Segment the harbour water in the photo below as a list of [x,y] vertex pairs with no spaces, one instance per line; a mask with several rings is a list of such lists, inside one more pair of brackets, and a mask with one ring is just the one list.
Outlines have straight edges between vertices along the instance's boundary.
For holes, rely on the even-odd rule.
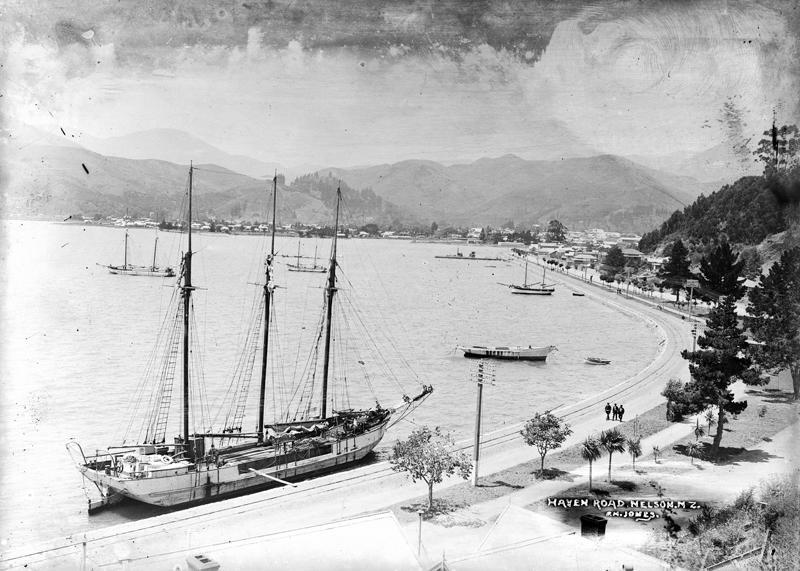
[[[2,548],[14,547],[149,515],[152,509],[138,506],[88,517],[83,482],[64,447],[74,437],[88,452],[112,444],[126,422],[133,394],[140,381],[176,280],[113,275],[95,263],[122,263],[123,229],[88,225],[3,221],[3,308],[0,329],[1,371],[0,489]],[[403,372],[402,384],[410,395],[416,390],[415,380],[435,387],[434,393],[413,415],[391,428],[380,447],[384,450],[419,425],[441,426],[459,439],[469,439],[474,423],[475,386],[468,380],[472,363],[454,349],[458,344],[555,345],[559,348],[543,363],[505,362],[496,364],[496,384],[484,391],[483,429],[490,431],[523,421],[535,413],[573,402],[620,382],[644,368],[655,355],[659,342],[651,325],[587,298],[575,298],[563,285],[550,297],[515,296],[499,283],[521,282],[523,269],[518,262],[434,259],[434,255],[454,254],[456,246],[400,240],[340,240],[342,300],[359,305],[362,320],[380,352],[399,368],[405,358],[419,379]],[[262,270],[266,242],[262,237],[201,234],[195,237],[193,274],[198,346],[211,404],[224,393],[234,367]],[[287,273],[284,265],[292,258],[278,258],[276,315],[279,326],[276,344],[282,349],[281,375],[291,380],[301,370],[320,315],[325,274]],[[130,229],[130,262],[144,265],[151,264],[155,230]],[[176,233],[159,233],[159,263],[177,265],[184,238]],[[369,352],[364,360],[382,404],[392,405],[402,394],[375,377]],[[328,256],[329,240],[301,239],[302,254]],[[278,237],[278,253],[290,256],[297,252],[298,238]],[[508,254],[508,250],[485,246],[467,247],[489,257]],[[611,359],[610,366],[594,367],[583,363],[588,354]],[[359,396],[369,405],[374,396],[365,392]]]

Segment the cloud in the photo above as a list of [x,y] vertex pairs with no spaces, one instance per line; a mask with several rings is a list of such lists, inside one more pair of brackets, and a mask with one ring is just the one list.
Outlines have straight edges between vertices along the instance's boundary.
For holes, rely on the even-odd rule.
[[[326,41],[340,31],[321,25],[322,15],[294,24],[295,38],[275,30],[283,15],[268,21],[246,9],[222,5],[225,14],[197,11],[150,14],[132,31],[118,22],[118,15],[85,19],[93,24],[65,28],[58,41],[28,34],[23,25],[14,37],[8,73],[21,95],[6,102],[11,113],[33,125],[48,121],[77,126],[96,137],[160,127],[183,129],[229,151],[290,164],[312,161],[343,165],[398,160],[413,156],[455,161],[514,152],[533,159],[597,151],[624,154],[702,150],[727,137],[721,118],[725,101],[736,98],[739,146],[746,130],[761,132],[774,107],[796,94],[796,79],[780,73],[791,57],[793,37],[779,13],[755,6],[723,12],[708,4],[664,8],[567,10],[565,20],[555,8],[542,14],[545,24],[533,22],[527,11],[518,18],[492,3],[488,12],[463,12],[451,4],[444,23],[425,5],[379,10],[354,23],[351,40]],[[393,32],[380,42],[368,40],[366,28],[376,22]],[[544,51],[518,39],[544,31],[549,41]],[[514,21],[514,32],[501,37],[501,23]],[[480,33],[467,32],[469,21],[483,26]]]
[[586,142],[614,153],[665,153],[686,150],[702,150],[720,141],[722,128],[701,129],[703,122],[710,119],[716,124],[727,98],[736,97],[750,131],[760,133],[771,120],[772,109],[796,95],[796,90],[765,83],[781,66],[781,61],[766,61],[763,55],[764,47],[782,44],[776,51],[784,57],[791,52],[791,38],[782,19],[777,13],[755,6],[740,10],[720,11],[709,5],[698,4],[686,9],[650,10],[608,20],[598,20],[595,12],[586,12],[577,18],[560,23],[540,61],[525,73],[527,97],[545,104],[549,113],[582,134]]

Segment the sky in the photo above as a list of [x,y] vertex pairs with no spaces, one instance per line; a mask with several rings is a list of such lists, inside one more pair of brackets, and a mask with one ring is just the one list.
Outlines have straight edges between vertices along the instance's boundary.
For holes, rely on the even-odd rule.
[[2,118],[10,125],[17,121],[55,134],[63,127],[80,142],[81,137],[108,138],[154,128],[181,129],[225,151],[285,165],[310,164],[348,166],[394,162],[411,158],[455,162],[513,154],[532,160],[605,153],[628,156],[691,154],[722,144],[733,150],[748,142],[752,147],[777,113],[779,123],[798,123],[799,9],[796,2],[676,1],[580,2],[461,0],[392,2],[256,0],[249,1],[129,0],[5,0],[2,22]]

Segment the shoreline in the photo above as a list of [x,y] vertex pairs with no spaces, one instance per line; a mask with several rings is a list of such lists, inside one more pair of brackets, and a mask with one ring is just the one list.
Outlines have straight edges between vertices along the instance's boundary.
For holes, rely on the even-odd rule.
[[[159,535],[172,536],[171,544],[183,544],[191,529],[194,544],[207,532],[209,540],[198,543],[211,545],[221,522],[230,519],[240,522],[243,516],[252,528],[251,518],[260,523],[265,519],[255,512],[273,507],[293,515],[278,526],[270,520],[265,527],[277,533],[291,529],[293,525],[306,526],[386,509],[400,502],[406,502],[422,495],[420,484],[413,484],[405,475],[392,472],[385,460],[301,483],[295,491],[278,488],[242,497],[67,536],[8,551],[0,559],[3,566],[17,564],[28,558],[39,559],[33,552],[47,552],[63,563],[63,557],[73,559],[85,540],[94,560],[112,561],[118,554],[110,546],[120,542],[137,543],[137,551],[142,549],[140,540],[143,535],[152,539],[152,529],[160,529]],[[562,450],[583,439],[587,431],[596,430],[597,418],[605,419],[601,404],[610,399],[624,401],[631,420],[637,415],[633,412],[649,410],[664,400],[659,394],[666,379],[688,368],[679,351],[691,340],[686,323],[673,319],[673,315],[637,305],[628,306],[603,288],[596,291],[578,277],[566,275],[577,283],[563,285],[572,290],[582,291],[595,302],[601,303],[657,327],[661,332],[658,352],[653,360],[638,373],[606,389],[570,405],[561,405],[555,410],[568,419],[575,431]],[[520,424],[486,434],[484,438],[513,439],[482,447],[487,457],[480,462],[484,476],[539,458],[533,449],[524,445],[517,436]],[[434,495],[461,482],[452,479],[434,488]],[[148,546],[149,558],[168,549],[159,549],[159,540]],[[310,501],[313,506],[323,502],[324,509],[308,510],[306,504]]]

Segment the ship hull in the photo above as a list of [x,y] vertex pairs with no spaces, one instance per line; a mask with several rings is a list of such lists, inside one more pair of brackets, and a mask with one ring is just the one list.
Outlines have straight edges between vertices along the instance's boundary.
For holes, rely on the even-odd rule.
[[487,358],[503,360],[545,361],[547,357],[554,347],[550,346],[546,347],[523,347],[519,348],[503,347],[460,347],[464,353],[464,357],[482,359]]
[[511,294],[528,295],[537,295],[541,296],[548,295],[552,295],[554,292],[554,290],[546,289],[533,289],[525,288],[517,286],[511,286]]
[[540,361],[546,361],[547,355],[507,355],[487,355],[469,352],[465,352],[464,357],[469,358],[478,359],[489,358],[501,360],[517,360]]
[[144,276],[155,277],[174,277],[175,275],[173,270],[169,269],[161,269],[159,268],[153,269],[145,267],[126,266],[106,266],[111,274],[122,275]]
[[[94,469],[85,464],[80,470],[86,478],[95,483],[108,494],[119,494],[143,503],[165,507],[186,507],[259,491],[280,485],[277,481],[266,478],[264,474],[280,480],[290,481],[309,478],[350,466],[361,460],[374,449],[381,440],[386,430],[387,420],[376,427],[361,434],[339,439],[325,445],[323,449],[330,451],[307,458],[295,458],[289,461],[280,461],[287,456],[277,447],[253,446],[245,451],[240,450],[222,465],[201,462],[193,465],[160,470],[145,477],[132,475],[109,473],[102,469]],[[225,452],[221,452],[219,460],[226,460]]]

